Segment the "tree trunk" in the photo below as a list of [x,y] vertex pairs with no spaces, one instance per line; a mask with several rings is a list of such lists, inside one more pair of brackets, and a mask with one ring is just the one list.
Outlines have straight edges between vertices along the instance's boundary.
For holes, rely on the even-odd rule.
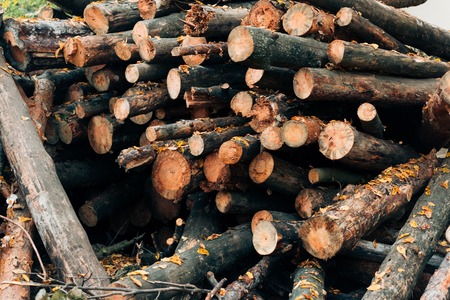
[[[206,43],[206,39],[203,37],[187,37],[183,41],[182,45],[173,48],[171,52],[172,56],[181,56],[186,64],[192,66],[201,64],[206,60],[218,61],[216,60],[224,61],[229,60],[228,51],[228,47],[226,42],[222,42]],[[200,42],[196,41],[200,38]]]
[[133,168],[135,168],[143,165],[150,164],[155,160],[156,156],[155,146],[158,146],[154,144],[143,145],[145,146],[127,148],[122,150],[117,158],[117,162],[121,168],[123,168],[127,171]]
[[[101,286],[108,282],[105,271],[98,261],[85,233],[56,174],[53,162],[45,150],[32,124],[29,120],[29,115],[24,103],[16,100],[21,98],[10,75],[4,71],[7,67],[2,54],[0,60],[1,73],[2,73],[0,89],[0,103],[3,108],[0,112],[0,125],[1,139],[12,168],[19,180],[19,185],[24,194],[29,209],[45,247],[61,278],[68,281],[76,280],[79,274],[92,274],[89,278],[83,278],[78,281],[94,286]],[[63,217],[59,212],[64,211]],[[43,215],[42,210],[47,212]]]
[[149,38],[143,40],[138,44],[139,48],[139,54],[141,58],[144,62],[160,63],[167,62],[173,64],[181,64],[181,59],[177,57],[173,57],[171,54],[172,48],[179,46],[180,42],[178,38],[153,38],[149,37]]
[[250,26],[260,28],[264,28],[273,31],[280,31],[282,18],[285,12],[276,7],[271,1],[267,0],[260,0],[255,3],[251,8],[248,13],[242,21],[241,26]]
[[157,64],[137,63],[128,65],[125,71],[125,75],[126,79],[129,83],[134,83],[142,81],[157,81],[166,78],[169,71],[171,69],[175,66],[167,63],[163,64]]
[[283,141],[286,145],[290,147],[295,148],[316,143],[325,125],[323,121],[315,117],[301,116],[295,116],[290,120],[283,124],[282,129],[281,136]]
[[35,80],[35,88],[34,95],[26,100],[26,103],[29,109],[30,116],[35,126],[39,136],[44,142],[45,139],[45,132],[47,121],[47,119],[50,114],[51,109],[53,105],[55,86],[52,81],[45,78]]
[[262,152],[251,161],[249,168],[250,177],[255,183],[259,184],[263,183],[266,187],[284,194],[292,196],[296,196],[301,189],[310,187],[310,184],[307,178],[307,171],[290,163],[277,158],[267,152]]
[[151,181],[151,177],[147,179],[145,185],[145,196],[148,202],[149,202],[149,206],[151,210],[153,219],[166,223],[172,221],[176,219],[180,216],[181,208],[181,203],[172,201],[161,196],[155,189]]
[[417,6],[422,4],[426,2],[428,0],[381,0],[384,4],[397,8],[401,8],[413,6]]
[[186,108],[197,107],[229,107],[230,102],[233,97],[241,90],[239,89],[233,88],[227,83],[208,87],[198,87],[192,86],[190,91],[186,91],[183,98],[186,102]]
[[283,67],[293,69],[298,69],[302,67],[324,67],[328,60],[326,53],[327,44],[313,40],[270,31],[266,29],[242,26],[238,26],[229,33],[228,40],[228,52],[230,57],[234,62],[238,62],[253,68],[265,69],[271,66],[276,67]]
[[412,148],[397,144],[392,141],[381,140],[367,134],[358,131],[348,123],[341,121],[332,121],[325,126],[318,139],[320,152],[329,159],[333,160],[337,160],[342,163],[356,168],[375,171],[380,171],[393,165],[406,162],[411,158],[419,156]]
[[336,14],[336,18],[335,23],[340,27],[336,29],[346,34],[356,37],[358,41],[362,43],[365,42],[378,45],[384,49],[397,51],[401,53],[409,53],[410,51],[406,46],[388,33],[365,18],[357,11],[356,11],[350,7],[342,7]]
[[244,117],[251,117],[251,112],[254,102],[258,97],[258,95],[257,95],[251,91],[243,91],[238,93],[231,99],[230,106],[233,111],[236,115],[240,115]]
[[408,77],[421,78],[429,78],[442,77],[450,68],[449,64],[447,63],[418,56],[412,56],[382,49],[377,48],[372,45],[357,44],[339,40],[335,40],[329,44],[327,51],[328,59],[335,64],[345,68],[350,68],[358,70],[364,70],[375,71]]
[[374,105],[370,103],[366,102],[360,105],[357,110],[357,115],[359,120],[361,124],[362,129],[367,133],[379,139],[383,139],[384,134],[384,126],[379,117],[376,109]]
[[325,272],[323,264],[318,260],[314,258],[308,258],[299,264],[295,271],[293,275],[293,287],[292,292],[289,298],[290,300],[305,299],[313,300],[324,299],[326,295],[324,283],[325,281]]
[[450,86],[450,72],[447,72],[440,80],[439,86],[427,102],[422,111],[422,123],[419,132],[419,139],[426,144],[425,148],[438,147],[436,148],[450,146],[450,92],[449,94]]
[[329,42],[333,40],[335,28],[334,22],[335,16],[318,9],[310,5],[302,3],[297,3],[288,9],[283,18],[283,28],[288,34],[296,36],[308,36],[320,41]]
[[139,45],[142,40],[148,39],[149,36],[158,36],[162,38],[172,38],[184,35],[183,28],[183,24],[181,20],[185,20],[186,12],[179,12],[158,18],[139,21],[134,25],[132,36],[134,41],[136,45]]
[[124,70],[122,66],[118,66],[114,68],[107,67],[96,71],[91,75],[93,76],[88,77],[88,82],[99,92],[103,92],[115,90],[116,92],[120,93],[130,86],[126,81],[124,74]]
[[226,164],[235,164],[239,162],[247,161],[253,159],[260,151],[261,145],[259,140],[256,136],[252,135],[247,135],[242,137],[236,136],[222,144],[219,149],[219,158]]
[[[238,226],[221,234],[217,239],[202,242],[204,248],[200,247],[195,247],[178,254],[178,256],[182,263],[182,266],[169,262],[162,262],[157,265],[165,268],[160,268],[156,266],[150,266],[145,269],[152,281],[163,281],[177,283],[197,283],[203,279],[207,271],[218,272],[234,265],[241,259],[248,257],[252,252],[250,226],[248,224]],[[142,282],[142,287],[137,287],[135,283],[127,276],[121,280],[116,282],[111,285],[113,287],[126,287],[134,289],[139,288],[154,288],[159,286],[148,281],[133,278]],[[159,297],[159,299],[168,299],[175,294],[168,292],[162,293],[152,292],[154,293],[139,294],[135,296],[135,299],[144,299],[145,296],[152,297]],[[125,295],[121,296],[117,295],[105,299],[110,300],[126,299],[130,297]],[[203,254],[206,250],[209,255]]]
[[298,214],[302,219],[306,219],[310,218],[313,214],[321,208],[325,207],[332,204],[334,202],[334,198],[339,191],[335,189],[311,188],[307,188],[300,191],[295,199],[295,208]]
[[438,79],[431,78],[427,79],[415,79],[362,73],[339,71],[330,71],[325,69],[311,68],[302,68],[294,75],[294,91],[297,97],[301,99],[311,101],[316,100],[353,101],[358,103],[364,101],[386,105],[423,105],[438,86]]
[[[424,268],[427,261],[431,256],[441,235],[446,228],[447,222],[450,215],[450,202],[443,200],[448,197],[448,189],[441,184],[450,181],[450,173],[438,168],[438,172],[434,174],[425,192],[417,201],[407,221],[400,231],[397,239],[381,265],[377,273],[363,299],[381,299],[385,298],[398,299],[409,299],[420,275]],[[450,165],[450,159],[446,159],[441,166]],[[402,269],[405,271],[398,271]]]
[[109,101],[112,97],[112,93],[100,93],[102,94],[94,95],[91,97],[84,97],[84,101],[77,101],[76,104],[75,113],[79,119],[89,118],[99,114],[108,112],[109,108]]
[[342,250],[352,248],[363,235],[371,231],[385,219],[394,213],[411,200],[412,195],[418,192],[432,176],[433,170],[438,163],[434,152],[425,157],[411,160],[407,163],[386,169],[375,179],[364,185],[357,186],[354,193],[345,196],[343,200],[329,206],[327,210],[319,213],[304,222],[299,232],[299,236],[302,240],[304,248],[315,257],[328,260]]
[[375,0],[334,0],[330,1],[326,0],[310,0],[312,4],[323,8],[329,10],[334,13],[343,7],[351,7],[358,11],[366,18],[376,25],[382,28],[388,33],[394,36],[402,42],[406,44],[423,50],[429,54],[439,56],[445,59],[450,59],[450,54],[447,50],[450,46],[450,32],[425,22],[413,16],[402,11],[386,5]]
[[115,53],[114,47],[117,43],[131,38],[131,31],[127,31],[125,32],[104,34],[100,35],[75,37],[69,38],[67,40],[64,49],[64,57],[67,62],[69,62],[78,67],[91,66],[117,62],[121,61]]
[[299,216],[295,214],[288,214],[283,212],[275,211],[262,210],[257,212],[253,215],[251,222],[251,229],[253,233],[256,227],[261,221],[278,222],[283,222],[281,221],[290,222],[296,222],[300,220]]
[[176,11],[175,10],[175,6],[173,1],[169,0],[139,0],[138,3],[138,7],[140,14],[141,18],[145,20],[149,20],[159,16],[169,14],[164,12]]
[[135,44],[132,40],[128,40],[124,41],[120,41],[115,44],[114,49],[115,53],[121,60],[126,61],[130,61],[135,62],[140,60],[139,50],[139,46]]
[[310,169],[308,174],[308,178],[311,184],[320,185],[332,184],[336,184],[342,187],[351,184],[359,184],[365,182],[368,177],[364,175],[356,173],[352,171],[340,168],[319,167]]
[[[263,69],[258,69],[248,68],[246,73],[245,80],[248,87],[252,89],[255,88],[266,89],[268,90],[279,91],[288,95],[294,95],[293,87],[292,82],[296,71],[290,69],[284,68],[270,67]],[[280,78],[284,78],[284,80],[280,80]]]
[[137,2],[131,1],[125,1],[121,2],[98,2],[87,5],[83,12],[84,20],[92,30],[97,34],[106,34],[112,32],[117,32],[132,29],[135,23],[141,19],[138,8]]
[[450,254],[447,254],[444,258],[441,264],[430,279],[430,280],[425,290],[420,299],[425,300],[448,299],[450,296],[449,294],[450,290],[450,269],[449,264],[450,258]]

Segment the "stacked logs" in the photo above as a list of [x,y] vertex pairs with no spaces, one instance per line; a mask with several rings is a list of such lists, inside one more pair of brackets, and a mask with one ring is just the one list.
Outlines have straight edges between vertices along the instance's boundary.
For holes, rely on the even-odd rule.
[[[150,298],[167,299],[184,293],[207,294],[205,299],[361,299],[406,299],[423,295],[424,299],[447,297],[448,265],[444,263],[430,280],[431,275],[444,258],[446,242],[440,240],[450,214],[448,202],[450,127],[450,63],[450,32],[428,24],[397,9],[400,1],[355,0],[337,1],[310,0],[309,4],[266,0],[229,3],[225,6],[196,3],[185,7],[178,1],[138,1],[68,2],[51,0],[69,15],[82,16],[69,19],[0,19],[1,41],[8,64],[2,62],[1,86],[14,80],[16,84],[0,92],[2,104],[14,111],[21,104],[21,122],[30,121],[39,135],[9,120],[13,113],[0,113],[0,130],[3,146],[15,175],[1,169],[1,176],[14,182],[14,175],[22,192],[21,207],[27,206],[49,256],[65,281],[82,272],[96,275],[85,282],[109,291],[105,299]],[[135,272],[118,272],[120,279],[111,283],[103,277],[103,266],[91,262],[117,251],[135,257]],[[24,167],[17,157],[35,157],[12,141],[24,131],[35,149],[46,150],[51,160],[43,160],[44,169],[35,162]],[[63,213],[42,200],[56,185],[65,203]],[[36,188],[32,178],[45,172],[57,175],[61,182]],[[71,250],[79,245],[89,249],[75,262]],[[17,293],[10,284],[1,287],[0,296]],[[76,236],[51,224],[69,224]],[[21,206],[8,205],[8,215]],[[426,1],[405,1],[412,6]],[[125,241],[114,245],[117,236]],[[23,285],[21,294],[30,294]],[[1,247],[13,247],[4,241]],[[23,109],[19,95],[28,109]]]

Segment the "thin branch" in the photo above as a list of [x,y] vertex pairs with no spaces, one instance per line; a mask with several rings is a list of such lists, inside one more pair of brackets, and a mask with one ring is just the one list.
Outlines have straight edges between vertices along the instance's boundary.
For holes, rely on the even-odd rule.
[[0,218],[12,223],[21,229],[29,240],[35,253],[43,272],[44,281],[46,281],[48,276],[41,258],[36,246],[33,241],[27,230],[22,226],[13,220],[5,216],[1,215],[0,214]]
[[207,295],[205,299],[206,300],[211,300],[222,287],[225,283],[228,280],[225,278],[223,278]]

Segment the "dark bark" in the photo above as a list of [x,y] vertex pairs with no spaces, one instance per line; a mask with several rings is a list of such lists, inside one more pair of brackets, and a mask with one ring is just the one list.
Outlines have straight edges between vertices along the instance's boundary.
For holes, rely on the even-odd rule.
[[257,136],[251,135],[247,135],[242,137],[236,136],[222,144],[219,149],[219,158],[226,164],[234,164],[252,159],[259,153],[261,146],[260,142]]
[[305,299],[315,300],[316,299],[325,299],[325,295],[326,295],[324,283],[325,283],[325,275],[324,264],[318,260],[314,258],[308,258],[300,263],[297,267],[293,275],[293,287],[292,292],[289,298],[290,300]]
[[131,83],[135,83],[141,81],[155,81],[163,79],[167,77],[167,74],[174,66],[170,64],[156,64],[139,63],[133,64],[128,65],[125,71],[125,76],[127,81]]
[[78,16],[82,16],[85,8],[89,3],[93,2],[94,1],[90,0],[70,1],[64,0],[52,0],[48,1],[51,2],[62,8],[65,11],[70,14],[72,14]]

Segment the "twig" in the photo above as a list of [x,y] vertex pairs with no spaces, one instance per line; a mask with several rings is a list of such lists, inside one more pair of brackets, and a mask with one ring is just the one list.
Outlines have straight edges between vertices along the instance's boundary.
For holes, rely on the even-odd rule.
[[207,295],[205,298],[205,300],[211,300],[215,295],[222,287],[225,283],[227,279],[225,278],[223,278]]
[[17,223],[13,220],[5,216],[1,215],[0,214],[0,218],[12,223],[21,229],[29,240],[35,253],[40,265],[42,269],[43,275],[43,280],[46,281],[48,276],[41,258],[36,246],[33,241],[31,237],[27,231],[24,227]]

